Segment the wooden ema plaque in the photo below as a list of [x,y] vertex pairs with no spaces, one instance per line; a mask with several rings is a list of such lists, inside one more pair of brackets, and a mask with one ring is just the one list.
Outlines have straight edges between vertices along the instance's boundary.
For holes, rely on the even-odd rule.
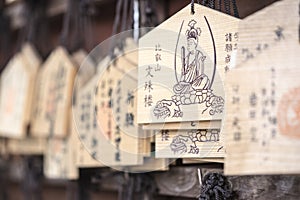
[[289,137],[281,124],[286,122],[286,127],[292,127],[291,124],[297,125],[297,106],[292,106],[293,102],[297,105],[297,97],[292,99],[290,93],[294,93],[292,87],[296,88],[299,83],[295,77],[299,71],[298,69],[299,61],[298,29],[299,23],[299,7],[300,1],[292,0],[286,0],[277,2],[266,8],[244,19],[240,25],[240,37],[239,48],[237,54],[237,69],[233,69],[226,78],[227,111],[225,127],[226,137],[226,148],[227,154],[225,162],[225,173],[230,174],[266,174],[299,173],[298,160],[296,150],[299,146],[299,141],[295,138]]
[[[94,101],[95,95],[95,91],[97,87],[98,80],[97,76],[92,78],[89,82],[80,89],[78,93],[78,98],[77,105],[75,109],[73,107],[74,126],[77,136],[81,143],[82,143],[83,147],[87,149],[90,156],[94,154],[90,151],[97,151],[101,148],[100,143],[98,140],[99,130],[97,124],[97,115],[95,114],[96,110],[96,102]],[[84,157],[79,159],[83,162]]]
[[[84,146],[80,139],[75,125],[71,125],[73,129],[71,134],[72,146],[76,148],[74,148],[75,156],[75,165],[79,168],[101,167],[104,166],[103,164],[96,160],[92,157]],[[74,123],[73,119],[72,121],[72,124]]]
[[[143,154],[140,153],[143,149],[142,143],[139,137],[142,132],[141,128],[136,125],[136,112],[137,66],[137,51],[127,52],[125,49],[125,53],[117,57],[113,62],[108,65],[103,65],[103,70],[99,70],[98,74],[80,91],[81,96],[80,98],[79,113],[76,115],[80,117],[78,124],[78,131],[82,142],[92,156],[97,160],[108,166],[122,166],[139,165],[143,163]],[[93,134],[88,135],[85,129],[90,127],[86,124],[88,120],[93,120],[92,126],[96,129]],[[129,48],[130,42],[127,42],[126,48]],[[90,103],[96,100],[96,106]]]
[[194,158],[184,158],[183,160],[182,158],[182,163],[185,164],[193,164],[208,163],[224,163],[224,158],[204,158],[200,159]]
[[9,154],[16,155],[43,155],[46,149],[46,144],[47,146],[46,139],[42,138],[25,138],[23,139],[9,139],[7,142],[7,151]]
[[[142,143],[140,139],[141,134],[143,133],[141,127],[138,126],[136,122],[137,110],[136,106],[137,100],[137,96],[136,92],[137,88],[137,58],[136,45],[129,39],[127,39],[124,53],[117,57],[107,68],[99,72],[96,96],[97,105],[98,134],[99,150],[92,151],[96,159],[109,166],[130,166],[143,164]],[[132,49],[136,51],[129,51]]]
[[209,120],[222,120],[224,109],[224,94],[223,83],[225,72],[229,67],[231,58],[231,53],[237,48],[238,34],[238,24],[240,20],[203,6],[195,4],[195,14],[191,15],[191,7],[189,5],[148,33],[139,40],[139,84],[141,88],[138,93],[138,123],[143,124],[154,123],[177,122],[183,122]]
[[143,125],[143,129],[146,130],[182,130],[201,129],[220,129],[222,125],[220,120],[213,120],[211,121],[199,121],[185,122],[179,123],[175,122],[163,123],[145,124]]
[[77,179],[78,177],[78,170],[75,164],[75,160],[72,159],[76,157],[71,155],[70,146],[70,139],[49,138],[47,142],[47,145],[44,157],[44,176],[50,179]]
[[170,165],[169,159],[156,158],[152,157],[144,157],[142,165],[131,166],[125,169],[129,171],[129,172],[140,173],[150,172],[157,171],[165,171],[169,170],[169,163]]
[[76,71],[76,69],[73,62],[70,58],[66,50],[62,47],[57,47],[51,54],[47,60],[43,65],[42,70],[40,76],[37,94],[38,98],[38,102],[36,105],[34,116],[34,120],[32,126],[32,133],[36,136],[42,137],[53,136],[61,138],[67,136],[68,132],[69,120],[69,115],[71,106],[71,102],[73,86],[73,82]]
[[[254,58],[261,53],[277,45],[282,38],[283,37],[287,39],[293,39],[297,42],[299,39],[299,0],[283,0],[274,3],[271,5],[247,17],[242,20],[239,26],[239,36],[238,51],[234,52],[234,58],[232,63],[232,67],[236,67],[243,66],[244,63]],[[284,37],[282,34],[284,31]]]
[[[70,146],[73,150],[73,155],[74,153],[75,158],[74,162],[77,168],[90,167],[99,167],[103,165],[94,159],[88,152],[79,139],[79,135],[77,129],[76,123],[74,117],[76,117],[76,113],[79,108],[80,102],[80,96],[79,92],[89,81],[95,75],[96,69],[95,65],[90,59],[85,51],[80,50],[72,55],[74,60],[80,68],[78,70],[74,84],[72,107],[71,125]],[[88,138],[91,134],[91,130],[84,130],[87,131],[86,135]],[[92,122],[88,125],[92,127]]]
[[33,48],[30,44],[23,45],[22,51],[14,56],[9,62],[7,66],[3,72],[1,76],[0,113],[0,134],[3,136],[13,138],[24,138],[27,133],[27,128],[30,122],[31,109],[33,92],[37,70],[41,62],[40,58],[38,56],[35,52]]
[[[97,83],[97,79],[92,77],[96,74],[94,73],[87,76],[86,70],[86,66],[89,70],[91,63],[86,63],[89,61],[84,61],[82,70],[83,74],[79,72],[75,84],[78,88],[78,92],[76,92],[78,101],[76,101],[76,104],[73,104],[73,113],[72,130],[74,134],[72,132],[72,137],[74,141],[74,145],[77,146],[76,151],[76,166],[80,168],[95,167],[101,167],[105,166],[100,162],[96,160],[92,156],[87,149],[94,149],[98,146],[95,141],[97,140],[97,134],[99,134],[98,128],[95,126],[98,125],[94,123],[95,119],[95,110],[93,110],[95,103],[94,99],[91,98],[90,101],[86,101],[86,95],[94,96]],[[80,105],[90,107],[90,112],[88,111],[84,113],[85,118],[89,118],[89,120],[85,120],[81,121],[81,115],[86,108],[80,108]],[[109,64],[109,59],[107,57],[98,64],[97,69],[99,70],[100,68]],[[82,63],[83,59],[79,62]],[[81,109],[81,114],[79,112]],[[85,147],[88,146],[89,148]]]
[[299,79],[300,69],[299,65],[300,61],[300,47],[297,41],[289,39],[284,39],[274,46],[244,64],[239,68],[233,70],[228,73],[226,89],[228,100],[226,106],[227,110],[226,115],[225,130],[226,134],[226,146],[225,173],[229,175],[260,174],[292,174],[300,172],[299,162],[300,162],[299,150],[300,142],[300,84]]
[[[39,67],[41,63],[41,60],[33,46],[31,44],[27,43],[22,48],[22,53],[27,61],[28,63],[28,67],[31,68],[32,73],[31,75],[28,92],[27,102],[31,102],[32,103],[28,103],[25,107],[26,111],[25,110],[26,116],[26,120],[29,124],[31,120],[32,108],[35,103],[34,92],[38,70]],[[26,138],[18,139],[9,139],[7,142],[7,151],[9,154],[18,155],[40,155],[44,154],[46,146],[46,140],[41,138],[37,138],[27,137]]]
[[28,103],[25,107],[26,109],[25,114],[26,112],[26,118],[28,123],[31,123],[32,113],[32,109],[34,104],[36,103],[34,98],[35,92],[35,88],[38,71],[39,68],[42,63],[42,61],[36,50],[30,43],[27,43],[23,45],[22,49],[22,53],[27,61],[28,62],[28,66],[32,72],[29,85],[28,95],[27,99]]
[[156,149],[155,154],[157,158],[209,158],[224,157],[225,150],[224,145],[223,138],[221,138],[220,129],[195,129],[191,130],[161,130],[156,133],[155,141]]
[[[85,51],[83,50],[79,50],[73,54],[72,57],[75,63],[77,64],[78,68],[76,76],[76,78],[74,81],[74,90],[78,89],[76,88],[80,88],[85,85],[96,72],[96,68],[95,64],[88,55],[89,54]],[[84,63],[84,67],[83,65]]]

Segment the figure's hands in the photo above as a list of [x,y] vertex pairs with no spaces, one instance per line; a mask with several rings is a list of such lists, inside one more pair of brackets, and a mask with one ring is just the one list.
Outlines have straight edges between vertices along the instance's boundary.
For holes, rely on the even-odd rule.
[[200,58],[202,62],[206,59],[206,56],[201,56],[201,58]]

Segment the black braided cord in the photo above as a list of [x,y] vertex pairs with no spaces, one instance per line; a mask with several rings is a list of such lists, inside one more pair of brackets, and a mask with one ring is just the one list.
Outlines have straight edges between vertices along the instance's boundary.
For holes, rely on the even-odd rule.
[[[299,33],[299,44],[300,42],[300,20],[299,23],[299,28],[298,33],[299,31],[298,35]],[[299,4],[299,20],[300,18],[300,2]]]
[[236,0],[232,0],[233,4],[233,8],[234,14],[235,17],[239,18],[239,14],[237,6]]
[[224,0],[225,10],[226,14],[229,14],[230,16],[231,12],[230,0]]
[[[224,1],[224,9],[226,14],[235,16],[235,17],[239,18],[239,14],[237,5],[236,0],[218,0],[218,2],[215,0],[202,0],[202,5],[214,9],[219,9],[217,10],[222,11],[222,4]],[[195,13],[194,4],[194,0],[191,0],[191,13],[193,14]],[[231,5],[232,7],[233,11],[233,15],[231,12]]]
[[204,176],[203,181],[201,188],[201,193],[199,199],[200,200],[229,200],[233,199],[233,194],[232,190],[231,185],[228,180],[225,176],[219,173],[209,173]]
[[209,7],[213,9],[215,9],[215,0],[210,0],[209,3]]
[[195,14],[194,4],[194,0],[191,0],[191,14]]
[[218,10],[221,11],[222,9],[222,0],[219,0],[218,3]]

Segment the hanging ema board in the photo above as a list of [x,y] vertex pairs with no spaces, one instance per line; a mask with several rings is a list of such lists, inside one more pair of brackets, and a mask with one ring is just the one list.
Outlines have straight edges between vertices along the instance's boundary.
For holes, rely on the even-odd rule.
[[38,56],[29,44],[23,45],[22,52],[16,54],[9,62],[7,66],[3,72],[1,76],[0,113],[0,133],[2,136],[14,138],[22,138],[26,136],[27,132],[27,128],[30,122],[31,108],[32,98],[36,75],[39,66],[41,62],[40,58]]
[[36,50],[33,46],[33,45],[29,43],[25,43],[22,48],[22,53],[27,61],[28,62],[28,66],[31,72],[32,72],[31,75],[29,86],[27,101],[28,102],[26,106],[25,105],[26,111],[25,110],[26,116],[26,120],[30,125],[31,121],[32,113],[32,108],[35,103],[36,103],[34,97],[35,91],[35,87],[38,71],[42,62],[42,61]]
[[300,142],[295,138],[288,137],[282,127],[282,123],[286,123],[285,127],[292,127],[289,132],[292,134],[297,132],[297,116],[299,112],[297,109],[297,97],[291,98],[291,93],[297,93],[292,88],[297,88],[298,81],[295,77],[300,72],[297,70],[299,63],[299,49],[298,38],[299,12],[300,0],[286,0],[277,2],[266,8],[244,19],[240,24],[239,48],[237,54],[236,64],[237,68],[232,70],[226,78],[226,94],[228,98],[226,107],[228,108],[225,125],[227,154],[225,168],[225,173],[230,174],[254,174],[299,173],[298,163],[299,159],[296,152]]
[[[140,173],[144,173],[156,171],[165,171],[169,170],[169,164],[171,163],[169,159],[160,158],[148,157],[144,157],[143,164],[141,165],[131,166],[125,169],[129,172]],[[122,169],[121,167],[120,169]]]
[[242,20],[239,26],[239,36],[238,51],[234,52],[234,58],[232,63],[232,67],[239,67],[249,60],[254,59],[258,55],[278,44],[284,39],[292,39],[298,42],[299,38],[300,29],[299,28],[299,10],[300,0],[283,0],[274,3],[271,5],[247,17]]
[[220,120],[211,120],[209,121],[199,121],[185,122],[179,123],[175,122],[163,123],[145,124],[143,125],[143,129],[146,130],[182,130],[201,129],[220,129],[222,124]]
[[191,9],[190,5],[184,8],[169,19],[148,33],[139,40],[139,84],[140,88],[138,92],[138,123],[142,124],[149,123],[180,122],[186,121],[221,120],[224,112],[224,95],[223,82],[225,73],[229,67],[232,51],[237,48],[238,34],[238,24],[240,20],[230,16],[197,4],[195,4],[195,14],[191,14]]
[[102,156],[103,163],[113,166],[139,165],[143,163],[143,155],[140,154],[141,144],[139,138],[142,130],[136,123],[136,110],[137,64],[137,52],[130,53],[126,53],[120,57],[116,58],[114,62],[109,65],[107,70],[102,74],[103,78],[100,79],[98,85],[99,92],[97,96],[97,101],[99,110],[98,115],[99,125],[102,136],[106,139],[102,139],[101,145],[107,146],[109,148],[102,148]]
[[[97,134],[101,134],[98,129],[96,121],[95,108],[96,103],[93,98],[87,98],[88,96],[92,97],[95,95],[95,91],[98,81],[96,77],[98,77],[97,73],[96,68],[91,60],[91,56],[86,54],[85,58],[81,56],[84,54],[77,52],[79,53],[74,54],[75,60],[79,63],[81,67],[78,72],[76,80],[75,80],[73,97],[72,114],[72,133],[71,137],[76,148],[76,166],[80,168],[97,167],[101,167],[106,166],[95,159],[93,152],[97,152],[98,145],[98,141]],[[107,57],[98,63],[97,69],[108,65],[110,61],[109,57]],[[87,73],[92,71],[94,73]],[[93,71],[91,67],[91,66],[93,66]]]
[[39,80],[39,84],[37,94],[39,101],[36,105],[32,127],[32,134],[39,137],[55,136],[60,138],[65,137],[68,133],[69,119],[69,115],[71,107],[71,101],[74,77],[76,72],[76,69],[73,62],[69,56],[66,50],[62,47],[57,47],[51,54],[43,65]]
[[299,153],[300,139],[300,84],[299,79],[300,69],[299,65],[300,61],[300,46],[296,40],[286,38],[278,44],[267,50],[244,64],[239,68],[232,70],[228,73],[226,88],[226,92],[228,99],[226,106],[227,108],[225,120],[226,146],[225,173],[229,175],[254,174],[289,174],[300,173],[300,169],[299,165],[300,159]]
[[[69,148],[73,149],[73,154],[75,154],[70,156],[75,156],[73,163],[75,163],[77,168],[90,167],[97,167],[104,166],[100,162],[96,161],[88,152],[79,139],[78,128],[76,124],[76,120],[74,118],[76,113],[79,108],[80,102],[81,102],[80,97],[81,96],[80,92],[83,87],[89,82],[95,74],[96,70],[95,64],[84,50],[79,50],[72,55],[73,58],[79,68],[75,79],[73,91],[72,108],[72,114],[70,119],[71,121],[71,134],[69,138],[70,142],[69,143]],[[86,135],[87,137],[91,136],[94,128],[90,128],[92,129],[86,130]],[[91,120],[89,126],[93,127]]]
[[221,121],[204,121],[200,122],[192,122],[174,123],[174,122],[162,124],[158,123],[159,124],[143,125],[144,130],[156,130],[155,137],[155,156],[158,158],[220,158],[224,157],[225,153],[224,140],[224,136],[220,133]]
[[[139,165],[143,164],[143,155],[142,153],[143,143],[139,137],[142,132],[141,128],[136,125],[136,95],[135,91],[137,86],[137,52],[125,50],[110,63],[104,62],[97,74],[80,90],[79,95],[80,95],[78,108],[75,115],[77,129],[81,140],[88,152],[98,161],[108,166],[126,166]],[[127,40],[127,49],[132,43]],[[134,50],[137,46],[131,46]]]
[[[41,60],[33,46],[29,43],[26,43],[22,48],[22,54],[24,55],[24,59],[28,62],[28,66],[32,72],[29,85],[28,94],[26,102],[28,102],[25,106],[26,112],[25,110],[26,116],[26,120],[29,124],[31,120],[32,107],[35,103],[36,99],[34,97],[34,91],[36,82],[36,78],[38,73],[38,69],[41,63]],[[9,139],[7,142],[7,151],[9,154],[16,155],[41,155],[45,152],[46,144],[46,140],[42,138],[34,138],[30,137],[30,133],[29,132],[29,137],[24,138],[20,140],[21,139]]]
[[[87,152],[83,155],[78,154],[76,159],[83,165],[90,165],[88,164],[99,166],[102,164],[94,159],[95,156],[93,152],[97,152],[100,148],[100,143],[98,140],[99,130],[97,126],[97,116],[95,112],[97,112],[96,102],[94,101],[96,88],[98,81],[97,76],[91,78],[91,80],[86,83],[82,88],[78,88],[76,104],[77,105],[73,104],[72,111],[73,111],[72,134],[77,134],[71,137],[76,137],[77,148],[77,151],[84,150]],[[88,161],[89,163],[84,162]],[[78,157],[83,156],[85,157]]]
[[[76,64],[77,64],[78,68],[76,76],[76,78],[74,81],[74,90],[77,90],[87,83],[90,79],[96,72],[96,68],[95,64],[92,59],[85,50],[78,50],[77,52],[73,53],[72,57]],[[75,94],[76,95],[75,93],[73,96],[73,98]],[[84,64],[84,66],[81,65]]]
[[78,170],[73,159],[75,157],[69,154],[71,154],[70,147],[69,149],[70,145],[69,146],[70,141],[69,139],[51,138],[50,137],[47,141],[46,149],[44,157],[44,176],[50,179],[69,179],[73,180],[78,178],[79,175]]
[[84,168],[99,167],[104,166],[102,163],[94,159],[92,156],[84,146],[80,139],[79,140],[79,135],[76,127],[74,123],[76,122],[73,119],[72,121],[72,128],[71,137],[71,145],[76,148],[74,148],[75,154],[75,165],[79,168]]
[[221,138],[220,129],[194,129],[192,130],[161,130],[156,133],[155,139],[155,154],[156,158],[217,158],[224,157],[225,150],[224,145],[223,138]]
[[9,139],[7,142],[7,152],[12,155],[43,155],[45,151],[46,147],[46,139],[42,138],[26,138],[22,139]]

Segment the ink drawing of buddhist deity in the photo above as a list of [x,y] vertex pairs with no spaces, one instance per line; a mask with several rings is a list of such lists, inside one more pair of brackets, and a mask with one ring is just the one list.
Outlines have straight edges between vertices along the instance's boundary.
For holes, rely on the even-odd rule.
[[[180,63],[176,62],[176,58],[177,54],[175,53],[174,66],[175,74],[177,83],[173,86],[173,94],[170,99],[163,99],[157,102],[153,112],[154,116],[158,118],[178,117],[182,117],[184,114],[182,107],[196,104],[201,105],[201,112],[203,115],[206,111],[211,115],[223,113],[224,105],[224,99],[220,96],[215,95],[213,92],[213,86],[216,70],[216,59],[209,64],[207,57],[200,48],[199,39],[202,33],[201,28],[197,27],[197,23],[194,19],[188,22],[185,37],[185,44],[179,48],[178,41],[177,43],[175,52],[179,52],[180,50],[181,61]],[[207,19],[204,17],[208,26],[213,43],[214,57],[216,58],[216,53],[214,39]],[[208,74],[204,73],[209,66],[212,73]],[[183,28],[184,22],[183,20],[179,34]]]

